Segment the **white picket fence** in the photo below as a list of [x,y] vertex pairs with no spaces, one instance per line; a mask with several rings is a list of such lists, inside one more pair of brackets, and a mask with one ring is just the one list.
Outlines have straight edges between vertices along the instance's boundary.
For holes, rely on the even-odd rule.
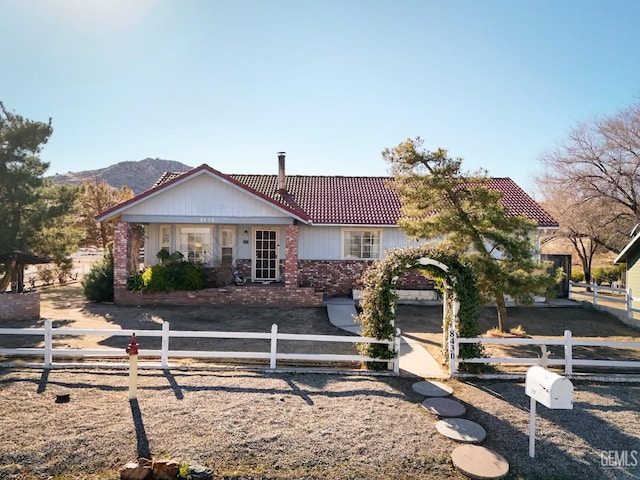
[[623,368],[631,369],[640,368],[640,361],[627,361],[600,359],[573,359],[573,348],[582,346],[620,348],[635,348],[640,349],[640,342],[622,341],[608,341],[577,339],[573,338],[571,331],[565,330],[563,338],[454,338],[454,354],[450,356],[450,373],[454,376],[458,374],[458,368],[461,363],[474,364],[499,364],[522,365],[535,365],[540,363],[540,357],[531,358],[517,357],[492,357],[459,359],[458,354],[460,344],[474,344],[529,345],[563,346],[563,358],[548,358],[547,366],[564,366],[564,375],[573,375],[573,366]]
[[611,308],[625,310],[627,319],[634,320],[634,313],[640,313],[640,309],[634,309],[633,302],[640,302],[640,298],[633,297],[631,288],[621,288],[602,286],[595,284],[580,283],[571,281],[569,283],[569,299],[578,301],[585,300],[593,304],[594,307],[607,309]]
[[[384,362],[395,374],[399,374],[400,331],[398,328],[396,340],[381,340],[366,337],[279,333],[277,325],[273,324],[270,332],[238,332],[170,330],[169,322],[163,322],[161,330],[135,330],[54,328],[51,320],[46,320],[43,328],[0,328],[0,335],[30,335],[43,337],[43,347],[7,348],[0,348],[0,355],[13,356],[42,356],[42,363],[2,362],[0,366],[32,366],[48,368],[59,366],[74,366],[75,364],[56,362],[54,358],[91,358],[95,357],[126,358],[125,345],[128,341],[123,341],[123,348],[84,349],[55,347],[53,338],[63,336],[86,336],[131,337],[135,332],[136,338],[161,337],[161,348],[157,350],[140,348],[139,357],[160,359],[158,364],[140,364],[140,367],[170,368],[169,358],[229,359],[248,359],[269,361],[269,369],[276,369],[278,361],[341,362]],[[372,358],[361,355],[302,353],[290,353],[278,352],[278,341],[326,342],[350,343],[354,344],[371,343],[386,344],[388,348],[396,353],[395,359],[390,361]],[[205,338],[269,340],[269,351],[215,351],[193,350],[173,350],[169,347],[171,338]],[[92,363],[91,366],[123,367],[128,364],[108,363]]]

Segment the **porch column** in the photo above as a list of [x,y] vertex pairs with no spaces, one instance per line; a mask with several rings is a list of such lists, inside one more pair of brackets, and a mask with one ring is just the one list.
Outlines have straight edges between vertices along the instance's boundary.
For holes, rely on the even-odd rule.
[[132,270],[131,255],[132,239],[130,224],[125,222],[119,222],[115,224],[114,233],[114,301],[118,304],[118,299],[121,293],[126,291],[128,278]]
[[299,233],[297,225],[290,225],[285,228],[285,288],[298,288],[298,237]]

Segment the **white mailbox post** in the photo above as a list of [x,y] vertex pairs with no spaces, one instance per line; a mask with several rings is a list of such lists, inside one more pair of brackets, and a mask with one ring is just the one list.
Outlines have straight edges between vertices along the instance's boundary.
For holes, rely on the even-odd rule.
[[530,425],[529,448],[529,454],[532,459],[535,455],[535,426],[536,402],[540,402],[548,408],[553,409],[573,409],[573,386],[570,380],[562,376],[548,370],[540,366],[534,366],[529,368],[526,375],[525,388],[525,392],[530,398]]

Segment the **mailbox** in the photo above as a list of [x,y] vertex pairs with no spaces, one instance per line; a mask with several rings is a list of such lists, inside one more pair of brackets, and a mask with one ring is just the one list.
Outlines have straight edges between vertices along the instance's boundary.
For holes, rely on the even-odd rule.
[[573,386],[570,380],[562,376],[548,370],[540,366],[534,366],[529,368],[526,375],[525,392],[529,397],[551,409],[573,409]]

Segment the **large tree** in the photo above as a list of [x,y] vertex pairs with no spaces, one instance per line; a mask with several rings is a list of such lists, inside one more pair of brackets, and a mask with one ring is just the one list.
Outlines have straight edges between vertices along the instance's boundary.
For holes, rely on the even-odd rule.
[[[75,189],[68,187],[55,187],[46,183],[43,176],[49,165],[38,157],[42,148],[47,142],[53,131],[50,120],[46,123],[27,119],[6,109],[0,101],[0,206],[0,251],[6,252],[17,251],[26,251],[49,256],[61,261],[69,253],[75,239],[75,231],[68,229],[69,225],[66,219],[72,208],[75,198]],[[0,267],[0,292],[5,290],[18,269],[15,260],[9,260]]]
[[[616,253],[627,243],[629,233],[635,224],[640,223],[640,103],[610,116],[598,118],[580,124],[571,130],[567,137],[558,147],[543,154],[540,159],[544,167],[544,173],[538,178],[545,201],[558,203],[553,196],[559,194],[563,196],[569,194],[573,205],[594,205],[595,200],[602,221],[613,228],[615,234],[592,238],[597,244]],[[589,232],[582,231],[583,236],[589,236]]]
[[106,248],[107,244],[113,240],[113,233],[114,227],[112,223],[108,222],[95,222],[95,216],[107,209],[133,197],[133,191],[125,185],[118,189],[96,179],[95,181],[86,180],[83,184],[81,195],[78,197],[77,208],[79,216],[78,226],[84,230],[84,242],[89,245]]
[[390,164],[394,179],[393,186],[401,196],[404,215],[399,224],[410,237],[418,239],[440,239],[444,247],[456,252],[468,255],[477,278],[479,289],[487,299],[495,300],[497,308],[498,328],[505,333],[509,331],[506,303],[507,294],[520,301],[530,301],[533,295],[545,292],[553,283],[553,278],[540,269],[540,265],[532,256],[534,246],[530,235],[535,229],[535,223],[526,217],[511,215],[501,201],[501,193],[486,187],[488,178],[485,172],[470,173],[462,171],[462,159],[449,157],[446,150],[429,151],[422,149],[423,141],[419,138],[407,140],[396,147],[384,150],[382,155]]
[[571,244],[583,268],[585,280],[588,284],[591,280],[593,262],[596,255],[608,252],[604,245],[610,245],[618,241],[619,234],[615,213],[608,210],[620,209],[618,205],[612,205],[611,201],[603,198],[593,198],[589,200],[577,199],[573,192],[546,184],[542,186],[546,200],[542,206],[559,222],[559,228],[553,231],[544,238],[543,245],[560,240],[566,240]]

